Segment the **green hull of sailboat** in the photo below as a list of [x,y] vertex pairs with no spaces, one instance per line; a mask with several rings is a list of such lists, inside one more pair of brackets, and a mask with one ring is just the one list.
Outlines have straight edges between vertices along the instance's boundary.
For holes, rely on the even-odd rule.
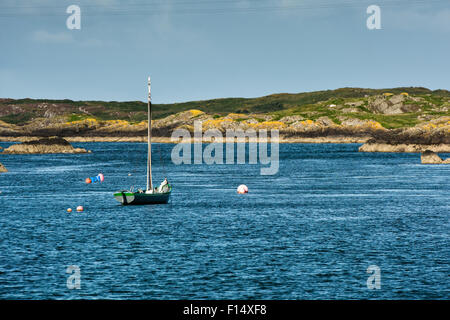
[[124,191],[114,193],[114,197],[116,200],[124,205],[138,205],[161,204],[167,204],[170,198],[171,191],[164,193],[155,193],[151,194],[135,192]]

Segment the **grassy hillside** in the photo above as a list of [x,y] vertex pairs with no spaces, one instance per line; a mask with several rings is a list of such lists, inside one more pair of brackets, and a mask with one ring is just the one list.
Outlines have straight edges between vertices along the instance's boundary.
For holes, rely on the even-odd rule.
[[[378,89],[344,88],[340,89],[293,94],[275,94],[258,98],[230,98],[169,104],[159,104],[153,105],[153,115],[154,119],[162,118],[172,114],[192,109],[196,109],[215,116],[223,116],[230,113],[251,114],[270,114],[275,120],[292,115],[299,115],[305,118],[313,120],[326,116],[336,123],[340,123],[342,116],[349,116],[360,119],[372,119],[379,122],[386,128],[396,128],[415,125],[419,122],[418,118],[420,115],[431,116],[449,115],[445,108],[450,102],[450,92],[446,90],[431,90],[419,87],[409,88],[403,88]],[[74,121],[86,118],[95,118],[99,120],[115,120],[120,119],[132,122],[138,122],[146,119],[147,104],[140,101],[120,102],[56,100],[36,99],[0,99],[0,119],[6,122],[20,125],[36,118],[51,118],[57,116],[67,117],[67,121]],[[412,97],[420,98],[420,101],[410,99],[408,103],[420,106],[420,112],[409,112],[395,115],[377,114],[368,108],[370,98],[387,92],[395,94],[406,92]],[[359,102],[357,107],[350,112],[346,112],[346,108],[330,108],[329,105],[345,106],[353,102]]]

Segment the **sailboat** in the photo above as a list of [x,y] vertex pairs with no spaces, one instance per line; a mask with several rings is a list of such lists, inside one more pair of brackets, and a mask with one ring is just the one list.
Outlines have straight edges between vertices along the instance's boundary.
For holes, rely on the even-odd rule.
[[151,120],[152,116],[151,99],[151,80],[149,76],[148,81],[148,142],[147,165],[147,186],[145,191],[140,189],[136,192],[128,190],[119,191],[114,193],[114,197],[116,200],[124,205],[135,205],[158,204],[164,204],[168,203],[172,189],[166,178],[158,188],[153,187],[152,179],[151,160]]

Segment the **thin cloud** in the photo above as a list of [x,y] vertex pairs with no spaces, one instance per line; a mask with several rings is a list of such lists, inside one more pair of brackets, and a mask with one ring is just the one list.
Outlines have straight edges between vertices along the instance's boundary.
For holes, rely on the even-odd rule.
[[45,30],[40,30],[32,33],[32,41],[42,44],[68,44],[81,46],[86,47],[101,47],[109,44],[99,39],[92,38],[80,39],[74,37],[70,31],[54,33],[49,32]]
[[406,11],[390,11],[386,16],[385,21],[395,27],[400,29],[409,31],[414,30],[427,30],[435,32],[439,32],[450,33],[450,10],[448,9],[437,11],[414,11],[410,10]]
[[66,32],[51,33],[47,31],[43,30],[37,30],[39,31],[35,31],[32,35],[32,39],[36,42],[43,43],[55,43],[59,44],[64,43],[70,43],[74,42],[74,38],[73,37],[70,33]]

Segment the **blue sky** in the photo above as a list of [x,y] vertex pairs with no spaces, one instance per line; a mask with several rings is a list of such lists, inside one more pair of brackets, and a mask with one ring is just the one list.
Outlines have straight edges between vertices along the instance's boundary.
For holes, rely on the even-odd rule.
[[[106,0],[74,1],[57,0],[23,1],[1,0],[0,7],[0,97],[122,101],[146,100],[146,77],[152,75],[153,100],[156,104],[226,97],[254,97],[283,92],[291,93],[349,87],[384,88],[402,86],[422,86],[434,89],[450,89],[450,0],[370,0],[176,0],[132,1]],[[81,30],[70,30],[65,26],[68,15],[65,10],[71,3],[81,7]],[[370,30],[366,27],[367,7],[373,3],[381,7],[381,30]]]

